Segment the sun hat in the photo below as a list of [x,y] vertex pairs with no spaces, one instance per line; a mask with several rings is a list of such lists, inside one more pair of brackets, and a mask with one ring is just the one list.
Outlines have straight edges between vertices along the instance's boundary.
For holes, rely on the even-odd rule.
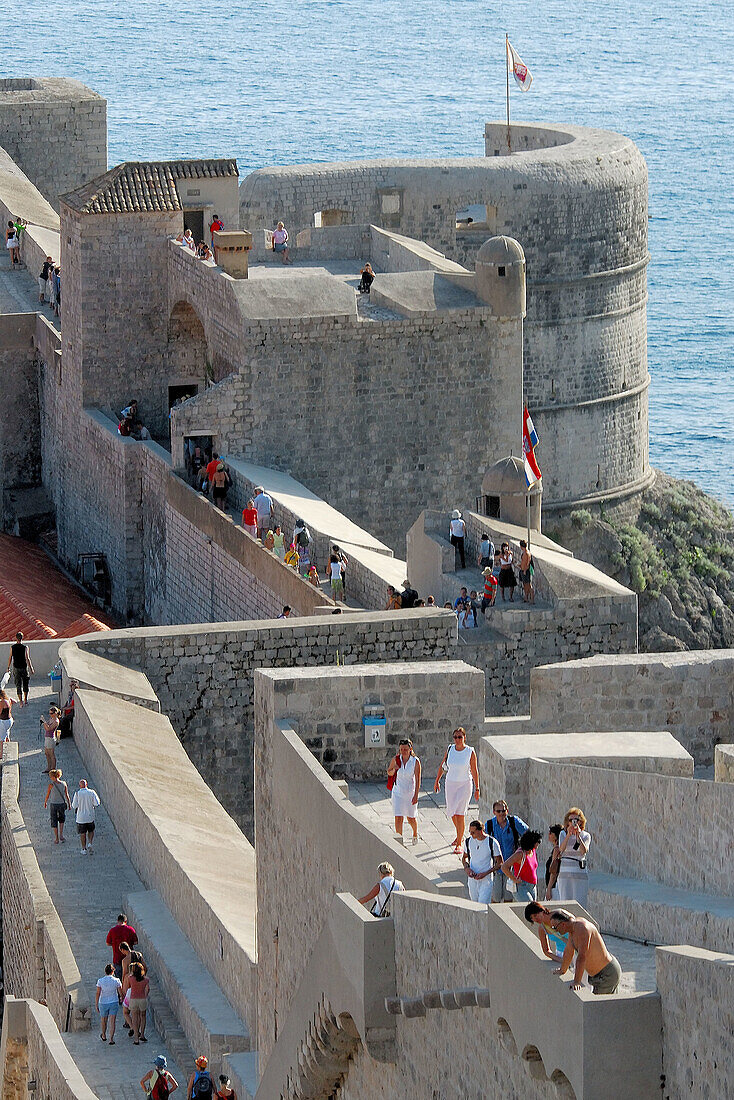
[[458,509],[454,509],[452,513],[452,519],[457,519],[461,518],[461,513]]
[[208,1061],[207,1057],[202,1055],[196,1058],[195,1061],[196,1066],[201,1069],[205,1069],[208,1065]]
[[159,1054],[154,1060],[154,1065],[159,1069],[167,1069],[167,1058],[164,1056]]
[[483,575],[491,575],[492,573],[492,568],[488,566],[482,570]]

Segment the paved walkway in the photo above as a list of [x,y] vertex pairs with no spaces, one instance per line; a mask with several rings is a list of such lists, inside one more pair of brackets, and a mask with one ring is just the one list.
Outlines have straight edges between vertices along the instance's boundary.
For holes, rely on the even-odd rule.
[[[451,846],[454,836],[453,825],[446,816],[443,789],[438,796],[433,793],[434,775],[428,775],[422,781],[418,815],[419,839],[418,845],[412,846],[410,827],[404,822],[404,845],[421,863],[427,873],[441,880],[447,892],[467,897],[466,879],[459,857],[453,854]],[[638,992],[655,990],[655,948],[605,934],[605,940],[611,952],[616,955],[624,972],[620,988],[621,992]],[[372,832],[386,838],[395,836],[390,794],[383,783],[349,783],[349,800],[357,807],[368,822]],[[479,816],[477,804],[472,802],[466,820]],[[545,856],[544,852],[539,862],[544,866]]]
[[44,315],[58,327],[60,322],[48,305],[39,304],[37,274],[28,270],[25,266],[12,268],[8,251],[3,247],[0,251],[0,314],[12,314],[42,311]]
[[[58,700],[39,676],[31,689],[31,699],[27,708],[14,707],[13,739],[19,743],[20,773],[20,807],[47,886],[66,931],[92,1004],[97,980],[112,957],[105,941],[109,929],[115,922],[125,894],[144,888],[118,838],[102,805],[98,810],[93,856],[81,856],[73,815],[67,811],[64,844],[54,845],[48,813],[42,806],[49,780],[42,773],[45,759],[38,735],[40,713],[48,713],[48,705]],[[184,1070],[175,1064],[149,1019],[146,1030],[148,1042],[136,1047],[125,1031],[119,1014],[115,1047],[100,1042],[97,1016],[89,1031],[64,1034],[64,1041],[92,1090],[103,1100],[129,1100],[142,1096],[139,1082],[159,1052],[169,1057],[169,1068],[181,1085]],[[57,764],[62,770],[72,798],[80,778],[87,778],[91,787],[95,779],[86,772],[72,739],[62,740],[57,751]]]

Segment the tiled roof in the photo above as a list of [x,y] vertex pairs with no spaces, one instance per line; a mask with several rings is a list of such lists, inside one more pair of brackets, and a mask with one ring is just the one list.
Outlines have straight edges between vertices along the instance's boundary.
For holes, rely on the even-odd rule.
[[211,159],[156,162],[125,162],[77,189],[62,196],[64,202],[80,213],[91,214],[178,211],[182,209],[176,187],[176,179],[222,178],[239,175],[235,159]]

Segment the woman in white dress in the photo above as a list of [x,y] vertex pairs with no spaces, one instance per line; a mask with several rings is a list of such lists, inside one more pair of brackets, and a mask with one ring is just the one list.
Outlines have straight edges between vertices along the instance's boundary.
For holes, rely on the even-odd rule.
[[392,804],[395,823],[395,831],[398,838],[402,839],[403,831],[403,821],[406,817],[412,829],[412,843],[416,844],[418,840],[418,832],[416,812],[421,782],[421,766],[419,758],[414,753],[412,741],[408,738],[399,741],[398,753],[391,761],[387,770],[388,778],[395,778],[392,790]]
[[571,807],[564,818],[564,827],[560,834],[558,845],[560,860],[560,868],[556,884],[559,900],[576,900],[586,909],[588,899],[588,881],[587,858],[592,836],[586,831],[586,817],[579,807]]
[[441,775],[446,773],[445,791],[447,815],[451,818],[456,830],[456,837],[452,848],[456,854],[461,854],[465,830],[465,819],[473,791],[478,800],[480,792],[477,757],[474,749],[466,745],[466,733],[463,727],[458,727],[453,734],[454,744],[449,747],[441,763],[434,786],[434,791],[439,792]]

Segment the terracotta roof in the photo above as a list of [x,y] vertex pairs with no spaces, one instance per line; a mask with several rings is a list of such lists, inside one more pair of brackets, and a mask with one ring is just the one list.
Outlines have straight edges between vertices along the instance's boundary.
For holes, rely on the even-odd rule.
[[12,641],[18,629],[22,631],[26,640],[51,639],[57,637],[74,637],[83,634],[112,628],[116,625],[108,618],[67,579],[37,545],[8,535],[0,535],[0,642]]
[[77,189],[62,196],[63,201],[80,213],[91,214],[178,211],[182,209],[176,187],[176,179],[222,178],[239,175],[235,159],[206,159],[156,162],[125,162]]

